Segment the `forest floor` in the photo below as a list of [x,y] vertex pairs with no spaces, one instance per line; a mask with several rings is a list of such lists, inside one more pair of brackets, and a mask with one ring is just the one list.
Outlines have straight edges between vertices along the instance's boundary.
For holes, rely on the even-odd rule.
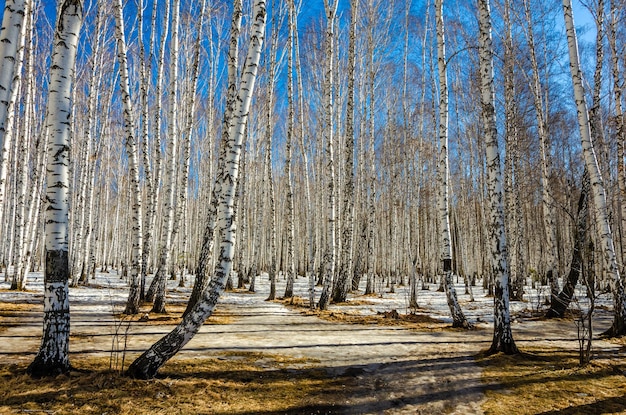
[[[114,274],[100,274],[89,285],[71,289],[72,328],[70,349],[73,372],[51,379],[30,379],[24,372],[40,344],[42,317],[42,275],[34,273],[27,292],[9,292],[7,282],[0,285],[0,413],[60,414],[64,413],[113,414],[159,413],[266,414],[437,414],[441,413],[470,414],[626,413],[626,369],[625,342],[593,339],[592,364],[579,368],[576,318],[548,320],[541,317],[541,288],[528,294],[529,301],[512,303],[514,336],[523,356],[483,356],[492,339],[491,300],[475,287],[476,301],[470,302],[466,293],[458,296],[476,330],[451,329],[443,294],[433,289],[419,292],[420,309],[407,310],[405,287],[397,287],[394,293],[380,285],[376,296],[351,295],[346,303],[332,304],[326,312],[310,311],[303,300],[267,302],[268,285],[266,277],[257,279],[257,292],[237,291],[225,294],[214,314],[189,344],[162,368],[156,380],[136,381],[118,375],[141,353],[178,323],[190,288],[178,288],[172,280],[167,315],[149,314],[147,305],[142,314],[129,319],[121,315],[126,293],[125,284]],[[594,332],[598,334],[610,325],[611,315],[608,296],[600,300],[594,316]],[[301,297],[307,296],[305,279],[297,279],[296,292]],[[284,286],[280,279],[278,293]]]

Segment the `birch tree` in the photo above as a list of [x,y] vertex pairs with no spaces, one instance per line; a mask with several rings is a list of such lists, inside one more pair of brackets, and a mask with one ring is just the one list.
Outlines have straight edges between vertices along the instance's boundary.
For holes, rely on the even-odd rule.
[[204,322],[212,313],[225,287],[226,281],[231,272],[234,253],[236,227],[234,205],[234,200],[238,179],[239,160],[252,96],[254,89],[264,37],[266,14],[265,0],[256,0],[253,9],[253,27],[247,56],[241,81],[237,95],[237,100],[230,127],[230,131],[225,147],[227,151],[223,153],[218,165],[218,176],[215,184],[218,200],[217,219],[217,228],[219,232],[220,252],[216,265],[214,277],[209,284],[208,289],[203,292],[202,297],[174,330],[162,338],[133,362],[126,373],[132,377],[145,379],[154,377],[160,367],[172,357],[193,338]]
[[296,271],[294,255],[295,223],[294,225],[294,202],[292,170],[293,145],[294,141],[294,126],[295,122],[294,113],[294,99],[293,94],[294,84],[293,80],[294,60],[294,42],[295,20],[297,16],[294,3],[294,0],[288,0],[288,29],[287,50],[288,54],[287,73],[287,139],[285,147],[286,157],[284,171],[285,178],[287,182],[286,205],[287,203],[287,256],[286,265],[287,281],[285,289],[284,297],[289,298],[293,297],[293,290]]
[[170,80],[169,99],[168,142],[169,163],[166,178],[166,187],[162,237],[159,256],[159,264],[155,280],[157,280],[153,307],[151,311],[157,313],[165,313],[166,290],[168,274],[170,268],[172,249],[172,237],[174,226],[174,214],[176,210],[176,168],[178,164],[178,137],[179,133],[178,120],[178,104],[177,95],[179,82],[178,76],[179,43],[178,34],[179,30],[180,0],[174,0],[172,4],[172,29],[170,47]]
[[591,134],[588,109],[586,103],[578,50],[578,43],[575,30],[571,0],[563,0],[563,9],[567,38],[572,82],[585,165],[588,171],[594,203],[596,225],[599,233],[599,241],[606,271],[611,280],[614,299],[614,319],[611,327],[606,334],[613,336],[618,336],[626,333],[626,296],[618,267],[612,232],[609,220],[605,188]]
[[479,22],[479,52],[481,96],[481,109],[484,139],[486,150],[487,186],[490,220],[489,225],[489,231],[491,258],[491,272],[495,279],[494,290],[494,332],[492,344],[489,350],[490,353],[504,352],[506,354],[514,354],[518,351],[512,336],[509,303],[509,269],[507,259],[507,250],[504,223],[503,198],[503,188],[496,122],[494,83],[493,52],[491,28],[491,13],[489,0],[478,0]]
[[435,0],[436,11],[438,79],[439,83],[439,144],[440,148],[439,167],[440,182],[439,187],[439,211],[441,227],[441,240],[444,287],[448,304],[453,320],[453,327],[471,328],[471,324],[467,320],[459,304],[453,279],[452,270],[452,245],[450,229],[449,200],[448,201],[449,187],[448,126],[448,92],[447,69],[445,46],[445,29],[443,15],[443,0]]
[[131,219],[132,227],[131,231],[132,245],[130,263],[130,288],[128,300],[124,312],[126,314],[136,314],[139,310],[141,260],[142,256],[142,201],[140,187],[137,148],[134,115],[130,92],[130,85],[126,42],[125,35],[122,0],[117,0],[114,5],[116,37],[117,43],[120,78],[120,89],[123,107],[124,121],[125,143],[128,160],[130,184],[131,188],[130,192],[132,200],[132,210]]
[[18,60],[18,50],[24,36],[24,30],[25,2],[30,0],[7,0],[5,4],[2,22],[2,28],[0,32],[0,220],[4,220],[5,191],[8,163],[8,156],[10,141],[5,138],[9,130],[6,125],[7,119],[11,111],[10,104],[10,98],[14,90],[14,84],[16,68],[20,63]]
[[[239,52],[239,39],[243,12],[241,0],[234,0],[233,5],[233,14],[231,22],[230,40],[227,60],[228,82],[227,99],[222,122],[222,137],[219,150],[219,160],[225,160],[227,156],[227,143],[231,142],[230,136],[231,132],[230,126],[237,103],[238,93],[237,87],[239,70],[238,56]],[[218,208],[218,188],[214,185],[212,190],[207,217],[195,274],[194,286],[184,314],[186,316],[201,298],[209,285],[210,262],[213,254],[214,239]]]
[[336,184],[334,154],[334,127],[333,123],[334,99],[334,81],[333,76],[334,72],[335,38],[335,28],[338,0],[324,0],[326,19],[326,37],[325,41],[326,61],[324,84],[324,130],[326,145],[326,154],[328,201],[327,237],[324,262],[323,288],[318,301],[318,307],[321,311],[327,308],[331,293],[332,282],[335,275],[336,261],[336,207],[335,188]]
[[354,211],[354,144],[355,136],[354,132],[355,114],[355,83],[356,49],[356,34],[359,0],[351,0],[350,5],[351,12],[350,19],[348,62],[348,82],[346,112],[346,133],[343,157],[345,168],[345,178],[342,210],[343,224],[341,232],[342,240],[341,247],[340,266],[333,296],[333,302],[345,302],[352,283],[353,255],[353,236],[355,224]]
[[[620,206],[621,228],[622,232],[626,231],[626,165],[624,147],[626,143],[626,131],[622,106],[622,101],[624,82],[622,73],[620,69],[620,52],[617,47],[617,33],[618,15],[617,4],[618,0],[610,0],[610,9],[608,33],[608,38],[611,61],[611,70],[613,85],[614,117],[617,146],[617,159],[618,185],[621,201]],[[622,241],[621,247],[622,275],[626,269],[623,264],[626,262],[626,244]]]
[[26,371],[32,376],[52,376],[70,371],[69,352],[70,314],[68,281],[70,276],[68,245],[69,225],[68,217],[69,203],[69,169],[71,118],[71,94],[79,37],[83,16],[83,4],[81,0],[64,0],[59,3],[57,8],[59,13],[55,34],[52,58],[50,69],[50,85],[46,117],[46,126],[51,135],[48,147],[46,196],[48,207],[45,212],[45,261],[44,284],[44,311],[42,343],[37,354]]

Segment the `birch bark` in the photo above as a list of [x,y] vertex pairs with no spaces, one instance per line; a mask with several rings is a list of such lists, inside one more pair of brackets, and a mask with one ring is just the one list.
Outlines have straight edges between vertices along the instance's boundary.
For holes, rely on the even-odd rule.
[[46,119],[47,128],[50,132],[47,164],[47,184],[46,197],[49,203],[45,219],[45,255],[43,335],[40,349],[26,371],[32,376],[52,376],[70,371],[69,352],[70,316],[68,287],[69,273],[68,237],[69,233],[68,211],[69,207],[69,169],[71,118],[71,91],[79,37],[83,16],[83,4],[81,0],[63,0],[58,5],[59,15],[56,26],[50,73],[50,85]]
[[318,303],[318,307],[321,311],[327,308],[331,293],[332,282],[334,278],[336,265],[336,200],[335,189],[336,183],[334,153],[334,125],[333,121],[334,101],[334,81],[333,76],[334,72],[335,38],[334,29],[338,4],[338,0],[331,4],[329,0],[325,0],[326,24],[326,71],[324,85],[324,106],[325,116],[324,131],[326,143],[326,164],[328,175],[328,206],[328,219],[326,249],[324,264],[323,286]]
[[452,273],[452,245],[450,229],[449,198],[449,168],[448,145],[448,118],[449,114],[448,99],[447,65],[445,47],[445,29],[443,15],[443,0],[436,0],[435,4],[436,10],[437,44],[438,57],[439,103],[438,109],[439,115],[439,144],[440,148],[439,167],[440,182],[439,187],[439,211],[441,227],[441,242],[444,284],[448,306],[450,310],[454,327],[472,328],[465,316],[458,301]]
[[11,111],[10,98],[15,88],[14,83],[16,68],[19,63],[17,58],[19,46],[25,26],[23,23],[25,12],[25,0],[7,0],[5,4],[2,25],[2,29],[0,33],[0,220],[4,220],[4,213],[7,171],[8,171],[8,157],[11,140],[8,140],[6,136],[10,131],[6,124]]
[[168,137],[169,162],[166,181],[165,208],[163,223],[162,238],[159,256],[159,265],[155,279],[157,280],[153,307],[151,311],[155,313],[165,313],[166,291],[168,275],[171,266],[172,240],[174,225],[174,216],[176,209],[176,168],[178,164],[178,137],[179,133],[178,120],[178,88],[179,32],[180,0],[174,0],[172,6],[172,29],[170,47],[170,75],[169,102]]
[[490,217],[489,227],[491,259],[491,271],[495,278],[494,295],[494,333],[490,353],[504,352],[506,354],[514,354],[518,351],[512,336],[509,303],[509,269],[507,259],[507,250],[504,223],[503,198],[503,186],[496,124],[493,58],[493,52],[491,28],[491,13],[489,0],[478,0],[479,20],[479,50],[481,97],[481,108],[484,138],[486,150],[487,186]]
[[572,80],[575,100],[577,109],[578,121],[585,164],[589,174],[595,210],[596,225],[599,231],[600,246],[606,268],[606,272],[610,278],[614,297],[614,320],[612,326],[606,333],[611,336],[617,336],[626,333],[626,296],[617,263],[612,231],[610,227],[605,189],[591,135],[589,117],[584,92],[579,60],[578,45],[574,23],[571,0],[562,0],[566,30]]
[[132,212],[131,217],[132,228],[131,232],[132,244],[130,265],[130,291],[124,314],[136,314],[139,310],[139,277],[141,270],[142,246],[142,203],[139,182],[139,174],[134,115],[130,93],[130,86],[126,44],[124,26],[122,0],[117,0],[114,5],[116,37],[118,45],[118,56],[120,76],[120,88],[124,111],[124,125],[126,140],[126,150],[128,157],[129,175],[130,179]]

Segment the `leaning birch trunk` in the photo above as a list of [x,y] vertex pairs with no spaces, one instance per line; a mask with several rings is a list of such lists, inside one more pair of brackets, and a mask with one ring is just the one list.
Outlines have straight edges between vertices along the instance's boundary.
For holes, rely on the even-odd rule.
[[506,354],[513,354],[518,352],[512,335],[509,305],[509,269],[507,261],[507,250],[504,223],[502,174],[501,170],[496,123],[494,88],[493,51],[491,31],[491,20],[489,0],[479,0],[479,42],[482,120],[484,131],[484,138],[486,149],[487,187],[490,210],[490,220],[489,229],[491,249],[491,271],[495,279],[494,296],[494,332],[492,344],[488,353],[504,352]]
[[551,307],[546,314],[546,318],[563,317],[574,295],[576,286],[583,266],[582,254],[587,236],[588,200],[590,184],[587,170],[585,168],[582,179],[581,193],[579,197],[576,225],[575,243],[570,264],[570,270],[561,291],[551,303]]
[[71,92],[79,37],[83,14],[83,5],[81,0],[65,0],[57,7],[60,13],[55,34],[52,58],[50,69],[50,83],[46,121],[46,127],[51,132],[47,160],[47,183],[46,198],[49,204],[45,214],[45,256],[43,336],[40,350],[26,371],[33,376],[51,376],[70,371],[69,352],[70,318],[69,301],[69,263],[68,246],[69,224],[68,218],[69,204],[69,167],[71,120]]
[[445,29],[443,17],[443,0],[435,0],[436,16],[438,63],[439,97],[439,141],[440,147],[439,170],[440,179],[439,188],[439,211],[441,227],[441,241],[444,282],[444,287],[453,322],[453,327],[471,328],[471,324],[467,321],[458,301],[452,274],[452,249],[450,229],[449,204],[448,195],[449,191],[448,122],[448,95],[447,66],[445,50]]
[[203,292],[202,297],[174,330],[162,338],[130,365],[127,374],[132,377],[146,379],[154,377],[160,367],[164,364],[194,337],[204,322],[212,313],[225,287],[226,280],[231,273],[234,250],[236,225],[234,221],[235,213],[233,208],[238,178],[239,161],[252,95],[254,88],[264,36],[266,15],[265,0],[256,0],[254,6],[254,25],[251,37],[251,41],[233,115],[227,142],[224,147],[229,151],[224,152],[218,167],[220,171],[215,184],[218,200],[217,223],[220,240],[220,254],[216,265],[214,278],[210,282],[208,289]]
[[344,152],[345,178],[342,210],[343,224],[341,232],[342,240],[341,247],[342,251],[338,276],[333,295],[333,301],[337,303],[346,301],[348,292],[352,286],[353,252],[353,236],[355,223],[354,216],[354,153],[355,87],[356,36],[357,21],[359,0],[351,0],[351,6],[348,65],[348,85],[346,111],[346,132]]
[[171,53],[170,66],[170,81],[169,100],[170,110],[168,124],[169,155],[166,188],[162,237],[159,256],[159,264],[155,278],[157,280],[153,306],[151,311],[155,313],[165,313],[166,291],[168,275],[171,261],[172,243],[172,237],[174,226],[174,215],[176,208],[176,168],[178,164],[178,102],[177,98],[178,82],[179,39],[178,39],[180,8],[180,0],[174,0],[172,7],[172,28],[170,48]]
[[136,314],[139,310],[139,278],[141,269],[142,247],[142,222],[141,195],[139,183],[139,172],[134,118],[130,92],[126,42],[125,38],[122,0],[117,0],[114,5],[116,35],[118,46],[118,55],[120,78],[120,89],[122,96],[126,142],[126,152],[127,150],[132,202],[132,215],[131,219],[132,227],[131,234],[132,242],[130,276],[130,290],[124,314]]
[[0,220],[7,222],[3,217],[4,213],[6,180],[8,169],[8,155],[10,142],[5,136],[9,132],[6,123],[10,110],[10,97],[14,88],[14,75],[16,72],[18,49],[24,26],[23,21],[25,13],[25,0],[7,0],[5,4],[2,25],[2,30],[0,33]]
[[530,88],[532,92],[540,145],[542,200],[542,216],[544,229],[546,257],[546,274],[551,294],[551,304],[559,293],[558,272],[558,263],[556,242],[555,205],[549,180],[551,174],[550,159],[550,147],[547,117],[547,105],[542,97],[547,96],[542,89],[540,79],[540,71],[536,56],[533,25],[529,2],[525,0],[524,5],[527,27],[527,38],[529,45],[530,59],[532,71],[532,77],[530,83]]
[[[228,89],[226,106],[223,119],[222,130],[222,138],[219,148],[219,159],[225,159],[227,155],[226,143],[230,142],[230,126],[237,102],[238,57],[239,49],[239,37],[241,29],[242,13],[242,0],[234,0],[233,5],[233,16],[231,24],[231,33],[228,57]],[[196,304],[202,297],[209,285],[209,274],[210,262],[213,254],[214,238],[218,208],[218,199],[217,188],[214,184],[207,216],[207,222],[204,233],[195,274],[194,284],[190,298],[183,316],[188,315]]]
[[566,29],[572,79],[582,145],[584,161],[589,174],[595,210],[596,225],[599,230],[599,240],[606,270],[611,280],[614,297],[614,320],[612,326],[605,334],[612,336],[618,336],[626,333],[626,297],[623,284],[619,273],[612,232],[610,227],[605,189],[595,152],[590,130],[589,117],[585,98],[579,61],[578,47],[571,4],[571,0],[562,0]]
[[324,1],[327,20],[326,41],[326,70],[324,92],[324,100],[325,122],[324,122],[326,145],[326,161],[328,176],[328,219],[326,247],[324,262],[323,288],[318,301],[318,309],[325,310],[328,305],[331,293],[331,287],[335,272],[336,252],[336,227],[335,172],[334,152],[333,97],[334,79],[333,81],[334,65],[334,26],[338,4],[338,0],[331,5],[329,0]]

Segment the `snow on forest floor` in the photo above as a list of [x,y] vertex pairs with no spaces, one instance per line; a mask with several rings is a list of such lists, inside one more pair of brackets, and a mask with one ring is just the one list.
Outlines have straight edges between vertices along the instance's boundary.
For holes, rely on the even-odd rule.
[[[393,294],[385,285],[377,284],[377,295],[350,294],[347,303],[330,305],[329,311],[320,317],[303,308],[291,307],[279,302],[267,302],[269,284],[266,276],[257,278],[256,293],[241,291],[224,293],[215,314],[194,338],[174,359],[199,359],[216,356],[230,362],[255,354],[255,364],[266,370],[274,370],[273,356],[284,356],[289,359],[285,367],[297,374],[312,367],[321,368],[328,377],[341,380],[343,389],[321,397],[316,395],[302,401],[302,406],[272,413],[408,413],[447,413],[470,414],[484,413],[485,385],[481,367],[474,357],[491,343],[493,298],[486,297],[481,287],[474,287],[475,302],[470,302],[461,283],[457,287],[460,302],[467,316],[478,329],[470,331],[452,329],[444,293],[436,291],[436,284],[418,292],[419,313],[429,317],[431,322],[419,326],[388,324],[350,324],[336,316],[374,316],[394,310],[401,314],[408,314],[408,287],[396,286]],[[74,362],[86,356],[124,359],[124,367],[172,328],[191,290],[190,286],[179,288],[177,281],[169,281],[168,297],[170,316],[149,315],[149,322],[122,320],[119,313],[123,310],[127,294],[127,283],[114,273],[99,273],[88,285],[69,289],[72,318],[71,358]],[[36,353],[41,337],[41,310],[27,305],[42,303],[43,278],[41,273],[31,273],[26,292],[9,291],[9,282],[0,283],[0,303],[13,303],[18,311],[0,315],[0,365],[29,363]],[[544,308],[546,286],[533,290],[527,287],[526,302],[511,302],[513,334],[520,349],[547,349],[578,350],[577,329],[574,319],[545,320],[537,317]],[[600,333],[611,325],[611,298],[604,293],[597,301],[593,332]],[[622,345],[594,339],[593,351],[596,356],[623,360]],[[308,298],[308,280],[299,277],[294,290],[298,297]],[[276,295],[282,295],[285,281],[279,277]]]

